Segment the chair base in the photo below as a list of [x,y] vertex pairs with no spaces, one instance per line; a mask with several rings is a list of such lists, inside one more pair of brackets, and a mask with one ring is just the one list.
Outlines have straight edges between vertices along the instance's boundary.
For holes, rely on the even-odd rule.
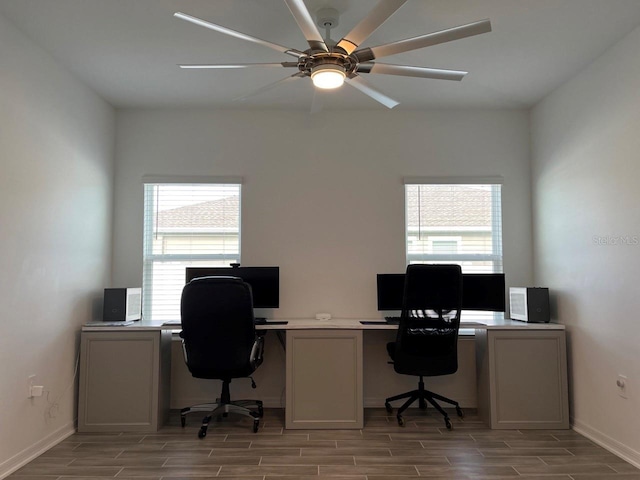
[[418,389],[390,397],[385,400],[385,407],[389,413],[393,411],[390,402],[403,399],[408,399],[397,411],[397,419],[400,426],[404,426],[405,424],[402,414],[407,408],[417,400],[419,403],[419,408],[423,410],[427,408],[427,401],[444,417],[446,428],[450,430],[453,428],[452,424],[447,412],[438,404],[436,400],[448,403],[455,407],[457,415],[462,418],[464,414],[458,402],[433,392],[425,390],[422,375],[420,377]]
[[[213,417],[227,417],[229,413],[239,414],[253,418],[253,430],[255,434],[258,430],[259,426],[259,420],[263,415],[263,402],[259,400],[242,400],[230,401],[229,386],[230,381],[223,381],[223,389],[221,398],[217,398],[215,402],[195,405],[188,407],[182,408],[180,412],[181,422],[181,426],[185,428],[186,422],[186,416],[191,413],[200,412],[208,413],[203,419],[201,427],[198,434],[198,438],[205,438],[209,423]],[[253,410],[249,407],[257,408],[257,412]]]

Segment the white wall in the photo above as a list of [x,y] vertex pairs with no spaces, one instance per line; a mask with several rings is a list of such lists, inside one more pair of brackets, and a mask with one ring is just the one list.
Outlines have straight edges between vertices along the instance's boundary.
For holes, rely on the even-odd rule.
[[[638,286],[640,282],[640,187],[640,163],[637,156],[640,151],[640,29],[636,29],[585,70],[541,102],[532,112],[532,180],[533,184],[535,277],[538,284],[548,286],[555,294],[555,318],[569,327],[571,409],[575,428],[640,465],[640,348],[640,327],[638,321]],[[628,376],[628,399],[619,397],[616,385],[618,373]]]
[[[532,281],[531,253],[529,147],[528,113],[521,111],[435,111],[426,113],[379,110],[372,112],[324,112],[316,114],[269,111],[248,113],[205,110],[135,110],[118,112],[116,165],[113,286],[140,286],[142,271],[142,176],[147,175],[227,175],[244,177],[242,196],[242,263],[246,265],[279,265],[281,276],[281,308],[266,315],[284,318],[311,317],[318,312],[329,312],[335,317],[381,317],[376,308],[376,273],[402,272],[405,268],[403,176],[503,176],[505,272],[508,284],[525,285]],[[183,362],[178,354],[175,359],[173,407],[202,391],[177,364]],[[471,349],[463,363],[468,366],[462,384],[450,387],[465,396],[463,402],[475,404],[475,387],[474,357]],[[384,340],[372,339],[365,344],[365,352],[373,351],[370,341],[382,345],[379,356],[367,363],[377,369],[388,369]],[[271,375],[263,392],[264,399],[280,399],[283,384],[274,383]],[[379,405],[382,392],[365,388],[365,401]]]
[[[0,478],[62,437],[73,432],[76,390],[73,377],[80,327],[92,314],[92,302],[109,280],[115,116],[111,108],[63,69],[0,16],[0,197],[0,346]],[[45,387],[44,398],[27,399],[27,376],[36,374],[36,383]]]
[[375,273],[403,272],[405,268],[403,176],[504,176],[504,222],[505,270],[508,283],[523,284],[531,279],[531,253],[528,120],[526,112],[477,111],[410,113],[389,111],[310,114],[271,111],[250,113],[188,110],[119,112],[115,193],[114,285],[141,285],[142,272],[142,175],[228,175],[244,177],[242,196],[242,263],[246,265],[280,265],[281,280],[281,307],[276,313],[280,318],[309,317],[320,311],[330,311],[334,317],[376,316]]

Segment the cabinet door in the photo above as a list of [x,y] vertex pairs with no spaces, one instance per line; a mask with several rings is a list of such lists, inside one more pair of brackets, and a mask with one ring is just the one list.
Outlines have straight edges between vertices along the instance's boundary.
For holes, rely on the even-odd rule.
[[166,377],[168,370],[166,363],[168,357],[162,353],[167,349],[161,347],[162,333],[158,331],[148,332],[82,332],[81,337],[80,382],[78,416],[78,432],[140,431],[156,431],[161,425],[168,411]]
[[286,428],[291,429],[334,428],[347,429],[351,428],[358,429],[363,427],[362,370],[362,330],[289,330],[287,334],[286,351],[286,401],[285,420]]
[[568,429],[569,422],[566,347],[565,332],[557,330],[535,330],[523,329],[506,331],[490,330],[484,335],[479,335],[476,340],[485,344],[478,345],[479,393],[479,411],[493,429]]

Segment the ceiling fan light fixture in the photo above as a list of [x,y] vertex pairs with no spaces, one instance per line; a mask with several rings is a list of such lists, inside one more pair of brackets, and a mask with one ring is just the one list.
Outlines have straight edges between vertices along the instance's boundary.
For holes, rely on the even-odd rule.
[[342,86],[346,77],[345,69],[342,66],[333,64],[326,65],[318,65],[312,69],[311,76],[314,86],[323,89],[334,89]]

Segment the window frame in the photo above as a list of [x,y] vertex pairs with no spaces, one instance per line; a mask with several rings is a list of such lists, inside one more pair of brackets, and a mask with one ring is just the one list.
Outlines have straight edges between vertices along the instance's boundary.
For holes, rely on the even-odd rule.
[[[503,214],[502,207],[502,193],[503,179],[499,177],[479,177],[475,178],[459,177],[439,177],[435,178],[425,177],[412,177],[404,179],[405,207],[405,258],[407,265],[414,263],[447,262],[460,264],[464,268],[464,262],[491,262],[491,273],[504,273],[504,255],[502,239],[502,218]],[[410,237],[419,237],[422,228],[418,227],[417,231],[410,231],[409,218],[408,186],[424,186],[443,185],[461,186],[466,185],[485,185],[491,188],[491,239],[492,251],[488,253],[457,253],[453,254],[421,253],[411,253],[409,247]],[[453,239],[454,235],[448,235],[439,238]],[[428,242],[434,240],[428,238]]]
[[[142,283],[143,287],[142,300],[143,318],[151,317],[153,313],[153,288],[143,288],[154,285],[154,267],[162,263],[182,263],[204,261],[210,260],[216,262],[227,260],[231,263],[240,263],[241,259],[242,219],[242,179],[238,177],[143,177],[143,208]],[[163,185],[186,186],[193,185],[220,186],[220,187],[233,185],[238,187],[238,229],[230,228],[225,232],[223,228],[219,236],[229,235],[237,238],[237,254],[221,253],[199,254],[153,253],[154,236],[157,232],[154,223],[154,217],[158,214],[148,215],[148,211],[156,211],[158,198],[152,194],[154,187]],[[157,316],[168,316],[169,312],[160,312]],[[191,236],[197,236],[197,232],[187,232]],[[163,243],[167,239],[163,238]]]

